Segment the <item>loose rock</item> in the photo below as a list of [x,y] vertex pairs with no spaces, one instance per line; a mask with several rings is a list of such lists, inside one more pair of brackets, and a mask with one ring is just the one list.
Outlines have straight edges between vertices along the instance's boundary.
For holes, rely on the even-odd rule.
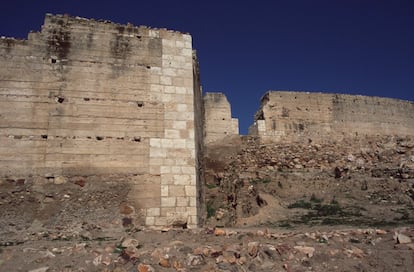
[[407,236],[403,234],[399,233],[397,233],[395,238],[398,244],[407,244],[411,243],[411,241],[410,237]]
[[137,267],[137,272],[155,272],[155,269],[150,265],[140,263]]

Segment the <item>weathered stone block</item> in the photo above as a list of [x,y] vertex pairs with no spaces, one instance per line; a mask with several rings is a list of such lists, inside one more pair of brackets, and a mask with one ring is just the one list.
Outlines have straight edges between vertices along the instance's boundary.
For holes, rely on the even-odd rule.
[[169,196],[181,197],[186,196],[186,191],[184,187],[185,186],[175,185],[169,185],[168,190],[169,188]]
[[147,217],[156,217],[160,216],[160,208],[148,208],[147,211]]
[[161,200],[161,207],[175,207],[176,205],[176,197],[162,197]]
[[169,186],[167,185],[161,185],[161,197],[168,197],[169,195]]
[[185,186],[185,195],[188,197],[196,197],[196,190],[195,186]]
[[174,183],[176,185],[190,185],[191,181],[191,176],[189,175],[173,175]]
[[188,207],[189,205],[189,198],[185,197],[177,197],[177,207]]

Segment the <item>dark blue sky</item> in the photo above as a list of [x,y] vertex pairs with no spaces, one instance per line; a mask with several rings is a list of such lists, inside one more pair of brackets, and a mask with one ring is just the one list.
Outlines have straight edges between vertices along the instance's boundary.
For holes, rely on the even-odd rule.
[[144,1],[134,0],[101,1],[91,0],[14,0],[3,2],[0,11],[0,35],[25,38],[30,30],[39,30],[46,12],[100,19],[107,19],[115,22],[166,28],[191,33],[193,37],[193,47],[197,50],[200,63],[203,91],[224,91],[232,105],[233,116],[240,119],[241,133],[246,133],[247,128],[253,121],[253,116],[259,105],[260,98],[267,90],[295,90],[357,94],[390,97],[414,101],[414,0],[339,0],[231,1],[148,0]]

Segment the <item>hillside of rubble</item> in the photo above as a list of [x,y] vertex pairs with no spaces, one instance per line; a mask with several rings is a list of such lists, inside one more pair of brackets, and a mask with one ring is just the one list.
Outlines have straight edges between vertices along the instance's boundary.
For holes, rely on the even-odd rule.
[[244,137],[230,137],[225,140],[208,145],[206,152],[206,201],[208,224],[215,226],[231,226],[235,227],[256,226],[293,228],[302,226],[339,225],[376,227],[409,225],[414,223],[414,139],[388,136],[345,139],[341,141],[326,141],[319,143],[306,142],[284,143],[264,143],[258,138],[246,136]]

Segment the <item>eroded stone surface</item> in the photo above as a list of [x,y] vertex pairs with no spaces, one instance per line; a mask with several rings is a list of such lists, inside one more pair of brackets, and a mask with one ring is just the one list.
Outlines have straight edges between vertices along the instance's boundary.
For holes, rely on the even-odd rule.
[[54,179],[55,184],[66,183],[66,178],[96,176],[103,182],[123,182],[129,189],[128,198],[124,200],[139,211],[146,225],[163,225],[174,220],[174,215],[184,219],[190,227],[198,224],[196,190],[196,140],[194,130],[194,92],[200,89],[193,84],[197,77],[190,35],[163,29],[154,29],[67,16],[47,14],[40,32],[30,33],[27,40],[0,38],[0,83],[0,176],[15,179],[24,179],[28,177]]

